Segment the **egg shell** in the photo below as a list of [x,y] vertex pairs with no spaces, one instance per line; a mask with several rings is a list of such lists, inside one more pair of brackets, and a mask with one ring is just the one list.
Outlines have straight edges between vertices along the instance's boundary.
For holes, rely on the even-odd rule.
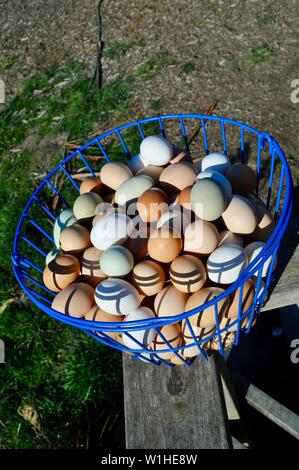
[[225,211],[227,203],[227,197],[225,192],[222,186],[212,178],[206,178],[202,179],[197,179],[192,189],[190,198],[191,204],[192,209],[198,217],[206,221],[211,221],[215,220],[220,217],[223,212]]
[[103,200],[100,195],[92,192],[88,192],[81,195],[76,199],[73,208],[74,214],[78,221],[89,221],[94,217],[96,213],[96,209],[99,204],[103,202]]
[[172,284],[168,284],[157,294],[155,298],[154,305],[155,311],[158,317],[178,315],[182,314],[185,310],[185,306],[188,298],[189,297],[187,293],[177,290]]
[[105,250],[114,244],[123,244],[133,232],[134,228],[134,224],[132,220],[127,215],[120,213],[112,213],[100,219],[93,227],[90,235],[92,245],[103,252]]
[[191,207],[191,201],[190,199],[191,195],[192,185],[185,187],[180,193],[177,200],[178,204],[184,208],[189,210],[193,209]]
[[206,281],[207,277],[206,270],[204,265],[200,259],[193,255],[186,254],[180,256],[173,261],[172,262],[170,268],[170,279],[173,285],[179,290],[183,292],[192,293],[202,288]]
[[56,256],[64,254],[63,250],[55,248],[48,252],[48,253],[45,259],[45,264],[48,265],[50,261],[54,260],[56,257]]
[[233,244],[241,246],[239,247],[244,247],[244,242],[241,236],[238,235],[233,233],[228,230],[222,230],[219,234],[219,246],[225,245],[228,244]]
[[[127,332],[133,337],[131,338],[124,332],[122,335],[124,344],[129,348],[135,350],[141,350],[145,347],[146,348],[151,344],[154,339],[156,335],[156,331],[151,327],[145,329],[133,330]],[[140,307],[131,311],[127,316],[124,321],[126,322],[130,321],[143,320],[156,317],[153,311],[146,307]],[[140,343],[140,345],[133,340],[135,339]]]
[[192,185],[196,179],[197,174],[195,169],[193,165],[185,162],[180,163],[175,163],[166,167],[161,174],[159,180],[161,187],[168,192],[178,192],[182,191],[186,187]]
[[142,160],[146,162],[151,165],[160,166],[166,165],[171,159],[173,155],[173,150],[172,146],[164,137],[157,135],[147,136],[141,143],[140,148],[140,153]]
[[219,241],[219,233],[215,225],[210,222],[203,221],[203,220],[198,219],[193,222],[189,224],[186,228],[184,232],[184,251],[189,253],[193,253],[201,255],[207,255],[214,251],[218,245]]
[[71,255],[67,254],[57,256],[52,260],[46,266],[43,273],[43,281],[46,287],[54,292],[58,292],[63,289],[68,285],[75,281],[78,277],[80,273],[80,264],[77,258]]
[[161,174],[164,169],[164,167],[163,166],[159,166],[149,165],[144,168],[140,169],[136,174],[136,176],[141,175],[143,175],[148,176],[152,178],[154,182],[154,185],[157,186],[159,185],[159,179]]
[[82,182],[80,186],[80,194],[88,193],[89,192],[93,192],[99,194],[101,194],[102,184],[101,179],[97,177],[89,176],[91,177],[86,177]]
[[[192,334],[192,331],[197,341],[201,341],[210,336],[215,332],[215,327],[211,327],[203,328],[191,325],[191,330],[189,327],[187,322],[183,319],[181,328],[182,330],[183,339],[185,345],[189,345],[194,344],[194,346],[190,347],[184,348],[183,353],[185,358],[189,358],[197,356],[201,354],[199,349],[195,342],[194,338]],[[203,348],[205,342],[201,343],[198,347]]]
[[230,181],[221,173],[217,171],[211,170],[207,170],[202,172],[197,175],[197,179],[201,179],[210,178],[218,183],[223,189],[228,200],[231,197],[232,193],[232,187]]
[[198,171],[201,172],[208,170],[212,170],[217,171],[224,174],[229,168],[231,164],[230,163],[229,157],[223,153],[218,152],[214,152],[209,154],[202,158],[202,159],[199,163]]
[[134,264],[134,259],[131,253],[126,247],[114,245],[110,247],[101,254],[100,261],[100,267],[103,273],[111,277],[123,277],[129,274],[133,268]]
[[266,242],[272,233],[276,225],[271,214],[261,202],[257,198],[253,196],[249,196],[248,199],[253,204],[255,211],[257,219],[257,226],[250,236],[253,241],[261,241]]
[[[252,305],[254,300],[255,288],[253,283],[250,279],[243,284],[242,302],[240,316],[246,312]],[[227,316],[229,318],[233,318],[238,317],[239,306],[241,289],[240,287],[233,293],[233,300],[229,309]]]
[[247,255],[244,249],[238,245],[228,244],[219,247],[209,255],[206,266],[209,279],[214,282],[220,284],[230,284],[236,281],[247,265]]
[[[246,244],[245,250],[248,260],[248,264],[250,264],[259,254],[262,250],[264,248],[265,244],[266,243],[258,241],[256,242],[252,242],[247,245]],[[272,258],[272,254],[265,259],[263,261],[262,273],[262,277],[268,276],[267,275],[269,271]],[[253,274],[257,277],[261,268],[260,266],[257,271]],[[275,269],[277,261],[277,258],[275,258],[273,269]]]
[[[175,348],[179,347],[182,343],[182,337],[180,327],[178,323],[174,324],[164,325],[160,330],[162,337],[158,334],[156,336],[150,346],[152,350],[157,351],[168,349],[170,349],[168,345],[164,342],[163,337],[164,337],[171,347]],[[168,352],[158,353],[157,352],[157,356],[166,360],[169,359],[175,355],[173,351],[169,350]]]
[[225,173],[226,178],[230,181],[232,188],[233,193],[241,195],[246,196],[253,192],[256,188],[256,175],[255,171],[251,169],[248,165],[238,162],[232,165]]
[[134,266],[132,274],[132,280],[134,284],[137,288],[141,294],[148,296],[152,296],[158,293],[163,288],[165,281],[165,273],[162,267],[158,263],[151,260],[144,260]]
[[[220,288],[216,287],[205,287],[190,296],[186,303],[185,310],[187,312],[194,309],[199,307],[210,301],[216,297],[224,292],[224,290]],[[192,326],[200,327],[202,328],[213,327],[216,325],[215,312],[215,308],[213,304],[209,307],[204,309],[200,312],[192,315],[188,317],[190,322]],[[225,297],[217,302],[218,316],[219,320],[227,314],[229,308],[230,302],[229,297]]]
[[154,259],[163,263],[169,263],[175,259],[180,253],[182,249],[183,243],[181,237],[175,232],[171,230],[164,228],[158,228],[152,232],[149,238],[148,243],[148,252],[150,257]]
[[162,215],[162,214],[168,210],[168,200],[167,196],[164,191],[159,188],[155,188],[153,187],[143,193],[138,199],[136,207],[142,221],[149,223],[157,221]]
[[149,165],[146,161],[144,161],[139,153],[131,157],[128,163],[128,166],[134,175],[138,173],[141,170],[145,168]]
[[59,241],[61,249],[65,252],[72,254],[80,254],[84,252],[87,248],[91,246],[90,236],[89,232],[87,228],[83,226],[78,224],[74,224],[66,228],[61,232]]
[[108,313],[115,315],[128,315],[133,310],[137,309],[141,303],[141,299],[136,288],[128,282],[122,279],[114,278],[108,278],[100,283],[96,288],[95,293],[95,301],[99,307]]
[[100,261],[101,251],[93,247],[91,247],[84,251],[81,261],[82,271],[83,280],[94,287],[95,287],[103,280],[107,277],[102,271],[100,267]]
[[138,263],[144,259],[148,254],[148,249],[147,247],[148,243],[148,239],[146,238],[129,238],[126,242],[124,246],[125,246],[129,249],[132,254],[134,258],[135,263]]
[[255,211],[253,206],[248,199],[242,196],[237,195],[233,195],[226,209],[222,214],[222,218],[228,230],[234,233],[242,235],[251,234],[256,228],[257,224],[257,220]]
[[172,231],[176,232],[178,234],[182,235],[187,226],[191,222],[191,218],[190,213],[183,210],[178,206],[178,207],[171,208],[161,216],[157,223],[156,229],[163,228]]
[[64,209],[58,216],[55,221],[53,231],[53,236],[55,244],[57,248],[60,248],[59,241],[60,235],[62,231],[63,230],[68,227],[72,225],[77,223],[77,219],[75,217],[72,209]]
[[108,187],[114,190],[118,190],[116,189],[127,180],[133,176],[133,174],[129,167],[124,164],[120,162],[107,162],[102,168],[100,172],[100,177],[102,182]]
[[[94,305],[85,315],[85,320],[99,322],[111,322],[111,323],[123,321],[122,320],[126,317],[122,316],[112,315],[105,312],[96,305]],[[104,330],[103,328],[103,332],[108,336],[115,339],[120,335],[119,331],[112,331]]]
[[69,285],[57,294],[52,303],[52,308],[58,312],[78,318],[80,318],[87,314],[94,304],[94,289],[89,285],[81,282],[77,282]]
[[173,155],[170,161],[168,162],[171,164],[179,163],[180,162],[184,162],[193,163],[191,156],[184,150],[175,146],[173,146]]
[[138,199],[141,195],[143,193],[149,189],[154,185],[154,180],[148,176],[144,175],[139,175],[131,178],[127,180],[121,185],[119,187],[116,191],[115,196],[115,203],[125,206],[123,205],[129,204]]

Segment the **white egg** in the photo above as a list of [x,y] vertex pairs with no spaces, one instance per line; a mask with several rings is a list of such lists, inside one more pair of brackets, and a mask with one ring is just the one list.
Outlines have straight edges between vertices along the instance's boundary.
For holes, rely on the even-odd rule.
[[207,262],[207,270],[209,279],[214,282],[220,284],[230,284],[236,281],[247,265],[247,256],[245,250],[240,246],[231,244],[227,244],[219,247],[209,255]]
[[133,285],[123,279],[115,278],[108,278],[101,282],[95,289],[95,302],[104,312],[115,315],[129,315],[131,312],[139,307],[141,299],[137,290]]
[[150,177],[146,175],[137,175],[127,180],[122,184],[118,188],[115,193],[115,202],[120,205],[124,206],[126,204],[130,202],[136,201],[139,196],[149,189],[154,185],[154,180]]
[[[245,247],[245,251],[247,255],[248,259],[248,264],[252,262],[259,254],[262,250],[264,248],[265,244],[264,242],[257,241],[255,242],[250,243]],[[271,254],[263,263],[262,273],[262,277],[264,277],[268,274],[272,258]],[[273,269],[276,267],[277,259],[275,258]],[[260,275],[259,274],[259,268],[254,274],[256,276]]]
[[143,169],[149,165],[146,161],[144,161],[139,153],[131,157],[128,163],[128,166],[131,170],[133,174],[135,174],[139,171]]
[[242,238],[241,236],[231,232],[232,231],[227,230],[224,230],[219,233],[219,242],[218,246],[226,245],[229,244],[233,244],[241,246],[239,247],[244,247],[244,243]]
[[127,215],[120,213],[112,213],[102,218],[96,222],[91,231],[90,237],[92,245],[99,250],[103,251],[110,247],[111,245],[116,244],[123,244],[127,239],[134,231],[134,224],[132,220]]
[[151,165],[160,166],[166,165],[171,159],[173,155],[173,148],[171,144],[163,137],[158,135],[154,135],[145,138],[142,142],[140,146],[140,152],[142,160],[146,162]]
[[[131,349],[139,350],[143,349],[142,346],[135,342],[134,339],[135,339],[145,347],[147,348],[148,346],[153,340],[155,338],[156,332],[153,328],[146,328],[148,329],[143,329],[132,331],[128,330],[128,333],[133,337],[131,338],[125,333],[122,334],[123,341],[126,346]],[[140,307],[128,313],[130,314],[126,316],[124,322],[130,321],[143,320],[155,317],[154,313],[150,308],[146,307]]]
[[217,171],[221,173],[225,173],[231,165],[230,161],[228,156],[223,153],[218,152],[214,152],[209,154],[202,159],[199,163],[198,167],[198,171],[201,172],[208,170],[212,170]]
[[53,236],[55,244],[57,248],[60,248],[59,240],[61,232],[66,228],[76,223],[77,223],[77,219],[75,217],[72,209],[64,209],[58,216],[55,221],[53,231]]
[[211,170],[207,170],[198,174],[196,179],[212,178],[214,180],[220,184],[223,188],[226,193],[228,199],[231,197],[232,193],[232,189],[231,184],[227,178],[221,173],[219,171]]

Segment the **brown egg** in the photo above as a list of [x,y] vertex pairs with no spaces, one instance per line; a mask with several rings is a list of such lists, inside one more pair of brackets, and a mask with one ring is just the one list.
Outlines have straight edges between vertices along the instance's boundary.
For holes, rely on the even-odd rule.
[[192,187],[192,185],[186,187],[179,193],[178,200],[178,204],[179,204],[186,209],[191,210],[191,205],[190,198]]
[[132,254],[134,258],[135,263],[138,263],[143,260],[148,254],[148,238],[141,238],[137,237],[139,238],[129,238],[123,246],[124,246],[129,249],[129,250]]
[[73,282],[77,279],[80,273],[80,264],[77,258],[72,255],[68,254],[62,254],[64,255],[59,255],[54,259],[48,263],[44,270],[43,277],[43,281],[46,287],[54,292],[58,292]]
[[[182,342],[182,337],[180,327],[178,323],[174,324],[164,325],[160,330],[162,334],[168,342],[172,348],[176,348],[180,346]],[[168,345],[164,341],[162,337],[158,333],[150,346],[151,350],[158,351],[166,349],[170,349]],[[157,356],[166,360],[169,359],[175,355],[173,351],[158,353]]]
[[257,223],[256,213],[252,204],[248,199],[242,196],[237,195],[233,195],[226,209],[222,214],[222,217],[227,229],[234,233],[241,234],[250,234],[256,229]]
[[163,263],[169,263],[175,259],[180,253],[182,249],[183,243],[181,238],[176,232],[166,228],[159,228],[152,232],[148,241],[148,252],[150,257],[154,259]]
[[86,250],[90,245],[91,247],[90,234],[87,228],[79,224],[75,224],[71,226],[64,229],[60,234],[59,243],[62,250],[71,254],[79,254]]
[[[194,309],[201,306],[206,303],[210,301],[225,291],[221,288],[215,287],[206,287],[196,292],[190,296],[186,303],[185,310],[186,312]],[[214,304],[200,312],[193,315],[189,316],[189,318],[191,325],[204,328],[209,327],[214,327],[216,323],[215,315],[215,311]],[[217,303],[219,322],[223,316],[227,315],[230,303],[230,299],[226,297]]]
[[[107,322],[119,322],[121,321],[126,317],[122,316],[112,315],[105,312],[99,307],[95,304],[85,315],[85,319],[90,321]],[[115,339],[119,336],[120,332],[118,331],[108,332],[107,330],[103,330],[104,333],[108,336]]]
[[185,162],[180,163],[175,163],[166,167],[161,174],[159,180],[161,187],[167,191],[178,192],[182,191],[186,187],[192,185],[196,179],[196,171],[193,165]]
[[261,241],[266,242],[272,233],[276,225],[271,214],[259,200],[255,196],[250,196],[248,199],[254,206],[257,218],[257,226],[253,233],[249,236],[252,241]]
[[132,278],[134,284],[137,288],[141,294],[148,296],[152,296],[156,294],[163,288],[165,281],[165,274],[163,269],[158,263],[151,260],[144,260],[133,267]]
[[142,221],[148,223],[154,222],[158,220],[168,209],[168,200],[167,196],[164,191],[158,188],[151,188],[143,193],[138,199],[137,204],[137,210],[139,214]]
[[132,172],[125,164],[118,162],[109,162],[104,165],[101,170],[100,175],[101,180],[103,184],[114,190],[116,190],[120,185],[133,176]]
[[256,173],[248,165],[240,163],[234,163],[227,171],[225,174],[226,178],[230,181],[232,188],[233,194],[237,194],[241,195],[246,196],[251,193],[256,189]]
[[[250,280],[249,280],[244,283],[243,288],[242,299],[241,312],[241,316],[253,303],[255,291],[255,288],[252,281]],[[234,293],[233,301],[232,302],[228,312],[226,316],[229,318],[234,318],[238,317],[239,304],[240,294],[240,288],[238,288]]]
[[74,215],[78,221],[87,222],[91,220],[95,216],[97,207],[103,200],[100,195],[92,192],[87,192],[77,197],[74,204],[73,209]]
[[77,282],[69,285],[59,292],[54,299],[52,303],[52,308],[57,311],[62,313],[68,315],[78,318],[80,318],[87,314],[94,304],[94,289],[89,285],[81,282]]
[[95,287],[103,280],[108,277],[101,271],[100,266],[100,261],[101,251],[93,247],[91,247],[85,250],[81,260],[82,268],[82,273],[84,281],[91,285]]
[[184,232],[184,251],[186,252],[198,254],[203,255],[207,255],[213,252],[217,248],[219,241],[219,233],[217,229],[213,223],[198,219],[193,222],[189,224],[186,228]]
[[93,192],[99,194],[101,193],[102,183],[100,179],[101,178],[89,176],[91,177],[89,177],[85,178],[82,182],[80,186],[80,194],[88,193],[89,192]]
[[147,167],[143,168],[136,173],[136,175],[145,175],[150,177],[154,180],[154,184],[157,185],[159,185],[159,179],[161,174],[165,167],[161,166],[148,165]]
[[[184,343],[188,345],[194,344],[194,346],[190,347],[184,349],[184,353],[185,358],[194,357],[201,354],[199,349],[195,342],[194,338],[192,334],[193,333],[196,339],[196,341],[200,341],[205,339],[212,335],[215,331],[215,327],[209,327],[203,328],[191,325],[192,331],[190,329],[186,320],[182,320],[182,331]],[[204,342],[199,345],[200,349],[204,347]]]
[[200,259],[193,255],[186,254],[180,256],[174,260],[171,264],[170,269],[170,279],[174,286],[179,290],[183,292],[192,293],[202,288],[206,281],[207,277],[206,269],[204,265]]
[[155,297],[154,305],[155,311],[158,317],[177,315],[184,313],[186,303],[188,298],[188,294],[184,292],[177,290],[171,283],[162,289]]

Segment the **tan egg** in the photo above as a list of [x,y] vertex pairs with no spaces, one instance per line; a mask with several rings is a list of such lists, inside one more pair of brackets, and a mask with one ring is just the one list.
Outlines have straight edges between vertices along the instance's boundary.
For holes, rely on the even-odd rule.
[[256,229],[257,223],[256,213],[252,204],[248,199],[242,196],[237,195],[233,195],[226,209],[222,214],[222,217],[227,229],[234,233],[239,234],[250,234]]
[[174,260],[171,264],[170,269],[170,279],[173,285],[179,290],[183,292],[192,293],[202,288],[206,282],[207,276],[206,270],[204,265],[200,259],[193,255],[186,254],[180,256]]
[[180,192],[177,200],[179,205],[186,209],[191,210],[192,210],[191,207],[190,197],[192,188],[192,185],[185,187],[181,192]]
[[[85,320],[103,322],[119,322],[121,321],[126,317],[122,316],[118,316],[109,314],[105,312],[99,307],[95,304],[85,315]],[[108,336],[115,339],[119,336],[120,332],[116,331],[110,332],[106,330],[102,331]]]
[[100,261],[101,251],[93,247],[91,247],[84,251],[81,261],[82,269],[83,280],[94,287],[95,287],[103,280],[107,277],[100,268]]
[[[187,312],[201,306],[210,301],[216,297],[224,292],[224,290],[220,288],[216,287],[206,287],[196,292],[190,296],[186,303],[185,310]],[[204,328],[209,327],[213,327],[216,325],[215,310],[214,304],[198,313],[189,316],[189,318],[191,325]],[[219,321],[223,316],[227,315],[230,303],[229,297],[225,297],[225,298],[217,302],[218,314]]]
[[143,193],[138,199],[137,204],[137,210],[139,214],[142,221],[148,223],[154,222],[158,221],[162,214],[168,210],[168,198],[164,191],[158,188],[151,188]]
[[136,175],[145,175],[151,177],[153,180],[155,185],[159,185],[159,179],[161,174],[165,167],[161,166],[148,165],[147,167],[143,168],[136,173]]
[[148,238],[129,238],[124,245],[125,247],[129,249],[132,254],[134,258],[135,263],[138,263],[143,260],[148,254]]
[[165,281],[165,273],[162,267],[158,263],[151,260],[144,260],[136,265],[133,269],[132,278],[134,284],[137,288],[141,294],[148,296],[152,296],[156,294],[163,288]]
[[120,185],[133,176],[132,172],[125,164],[118,162],[109,162],[104,165],[101,170],[100,174],[101,182],[111,189],[116,190]]
[[155,297],[154,306],[155,311],[158,317],[177,315],[184,313],[186,303],[188,298],[188,294],[184,292],[177,290],[171,283],[162,289]]
[[[178,323],[174,324],[165,325],[160,329],[161,333],[166,340],[172,348],[178,348],[182,343],[182,337],[180,327]],[[149,347],[156,352],[162,350],[171,348],[164,341],[162,337],[158,333]],[[169,359],[175,355],[173,351],[167,351],[169,352],[157,353],[158,357],[162,358],[166,360]]]
[[181,162],[167,166],[161,174],[159,179],[161,187],[167,191],[178,192],[182,191],[186,187],[192,185],[196,179],[197,174],[195,169],[193,165],[185,162],[179,163]]
[[74,204],[73,209],[74,215],[78,221],[89,221],[95,216],[97,207],[103,200],[100,195],[92,192],[86,192],[88,193],[81,194],[76,200]]
[[154,259],[163,263],[169,263],[175,259],[180,253],[182,249],[183,243],[181,238],[176,232],[166,228],[160,228],[153,231],[150,236],[148,242],[148,252],[150,257]]
[[[233,318],[223,317],[220,322],[219,325],[220,330],[225,329],[223,328],[229,327],[226,331],[233,332],[237,331],[238,327],[238,322],[236,322],[236,318],[235,317]],[[235,322],[237,323],[234,323]]]
[[257,218],[257,226],[253,233],[249,236],[252,241],[261,241],[266,242],[272,233],[276,225],[271,214],[259,200],[255,196],[250,196],[248,199],[254,206]]
[[[243,284],[242,302],[241,307],[241,315],[250,308],[254,300],[255,288],[253,283],[250,279]],[[234,318],[238,317],[240,294],[240,287],[233,293],[234,297],[228,312],[226,316],[229,318]]]
[[78,260],[75,256],[68,254],[62,254],[64,255],[59,255],[54,259],[48,263],[44,270],[43,275],[43,281],[46,287],[54,292],[58,292],[73,282],[77,279],[80,273],[80,264]]
[[81,282],[77,282],[69,285],[59,292],[54,299],[52,303],[52,308],[58,312],[78,318],[80,318],[87,314],[94,304],[94,289],[89,285]]
[[78,224],[71,225],[73,226],[68,227],[62,231],[60,235],[59,242],[61,249],[65,252],[72,254],[80,254],[86,250],[90,245],[91,247],[90,234],[87,228],[83,226]]
[[[191,325],[191,330],[185,319],[182,322],[182,328],[181,326],[183,338],[185,345],[193,345],[192,347],[184,348],[184,353],[185,358],[189,358],[194,357],[201,354],[199,349],[195,342],[194,335],[197,341],[201,341],[215,333],[215,327],[209,327],[203,328]],[[199,347],[203,349],[205,342],[200,343]]]
[[219,241],[219,233],[217,229],[213,223],[198,219],[193,222],[189,224],[186,228],[184,232],[184,251],[201,255],[207,255],[211,253],[215,250],[218,245]]
[[232,193],[246,196],[253,192],[256,188],[256,173],[248,165],[244,164],[238,162],[234,164],[229,168],[225,174],[226,178],[230,181],[232,188]]
[[99,194],[101,193],[102,183],[100,179],[101,178],[89,176],[91,177],[89,177],[85,178],[82,182],[80,186],[80,194],[88,193],[89,192],[93,192]]
[[237,245],[241,247],[244,247],[244,242],[241,236],[238,235],[233,233],[228,230],[222,230],[219,234],[219,244],[218,246],[224,245],[231,244]]

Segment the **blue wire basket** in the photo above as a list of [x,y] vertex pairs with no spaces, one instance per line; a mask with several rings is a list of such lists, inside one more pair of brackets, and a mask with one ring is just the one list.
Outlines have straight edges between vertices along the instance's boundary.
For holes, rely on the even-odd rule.
[[[209,348],[213,343],[222,355],[225,349],[228,334],[234,330],[233,344],[237,346],[242,329],[248,333],[265,300],[272,280],[276,256],[292,210],[292,179],[285,155],[274,138],[243,123],[220,117],[197,114],[173,114],[148,118],[126,124],[95,137],[62,160],[44,179],[31,196],[22,214],[17,226],[12,255],[12,264],[14,273],[21,287],[31,300],[43,311],[59,321],[83,330],[97,340],[109,346],[131,354],[140,360],[156,365],[164,363],[171,367],[176,363],[191,365],[194,358],[185,353],[188,348],[195,348],[196,352],[193,356],[200,355],[207,361]],[[230,285],[222,294],[190,311],[178,315],[125,322],[100,322],[71,317],[53,310],[51,306],[55,293],[43,286],[42,277],[46,254],[55,245],[52,235],[53,223],[61,209],[71,207],[80,190],[78,183],[72,176],[75,172],[84,170],[93,177],[103,164],[114,159],[130,159],[133,154],[138,152],[141,141],[146,135],[159,133],[173,143],[177,142],[186,149],[192,157],[204,156],[212,151],[223,151],[236,161],[249,162],[251,167],[256,169],[257,181],[255,195],[271,213],[276,223],[275,228],[259,254],[240,275],[237,281]],[[214,308],[216,327],[204,337],[197,337],[190,323],[190,316],[201,312],[208,307]],[[225,327],[220,327],[218,309],[218,302],[235,293],[239,289],[238,317]],[[187,344],[174,347],[161,330],[163,326],[184,321],[192,335],[191,341]],[[146,347],[134,337],[134,332],[141,330],[153,330],[163,345],[159,350]],[[244,283],[255,276],[255,289],[254,300],[247,310],[243,312],[242,305]],[[121,340],[122,335],[126,335],[136,343],[136,348],[130,350]],[[201,130],[190,146],[187,135],[196,129],[200,124]],[[262,280],[263,265],[272,257],[266,277]],[[50,204],[56,197],[57,206],[54,210]]]

